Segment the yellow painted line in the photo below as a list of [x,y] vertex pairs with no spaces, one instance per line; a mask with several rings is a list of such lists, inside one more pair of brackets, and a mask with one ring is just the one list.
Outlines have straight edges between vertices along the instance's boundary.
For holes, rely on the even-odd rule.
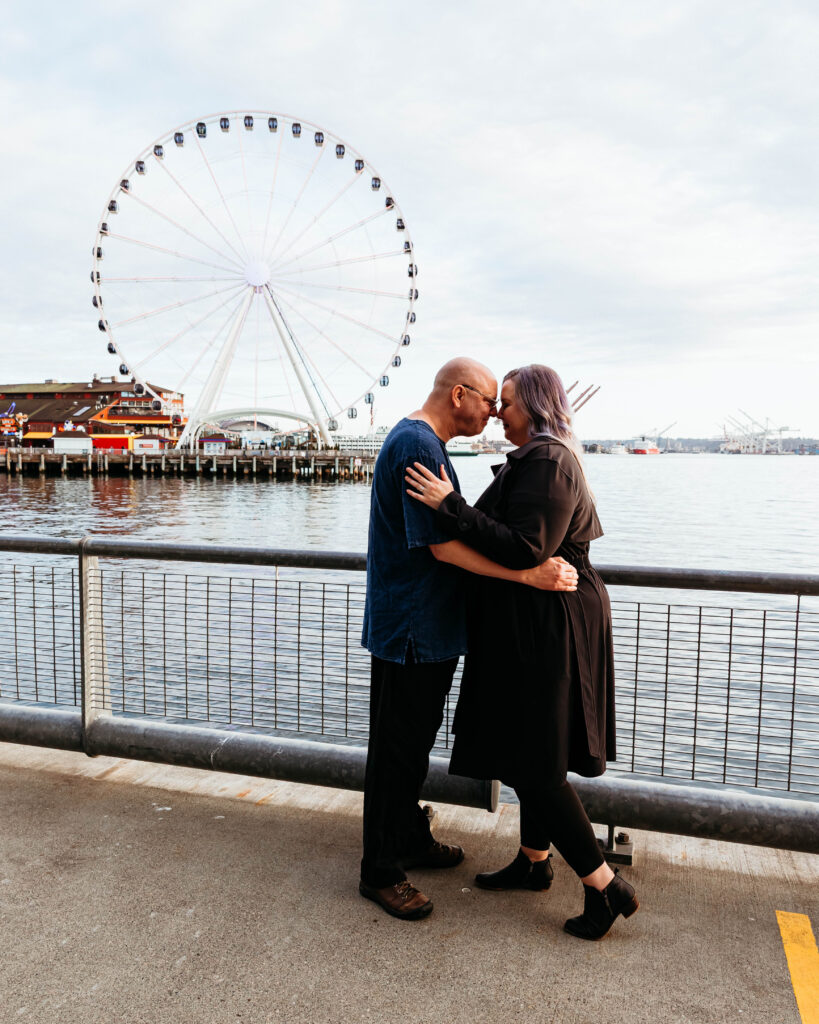
[[779,927],[798,1008],[801,1016],[802,1024],[819,1024],[819,950],[807,915],[780,911],[776,911]]

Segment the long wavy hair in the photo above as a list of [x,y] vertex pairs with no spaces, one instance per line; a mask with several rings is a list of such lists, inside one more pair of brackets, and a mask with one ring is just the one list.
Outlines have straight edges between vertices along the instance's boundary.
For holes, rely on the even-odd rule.
[[588,487],[582,456],[582,447],[572,428],[573,412],[571,404],[560,377],[552,368],[539,364],[532,364],[509,371],[502,381],[513,380],[515,385],[515,395],[528,415],[530,436],[547,434],[567,447],[574,456]]

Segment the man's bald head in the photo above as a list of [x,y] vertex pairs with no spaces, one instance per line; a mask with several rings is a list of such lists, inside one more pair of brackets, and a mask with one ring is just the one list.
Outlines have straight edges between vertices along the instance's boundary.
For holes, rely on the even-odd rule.
[[442,366],[436,375],[433,387],[433,394],[441,395],[448,392],[456,385],[469,385],[486,392],[490,387],[496,389],[497,385],[494,375],[490,369],[483,364],[473,359],[466,357],[456,357]]
[[432,391],[420,411],[444,441],[455,436],[473,436],[481,432],[495,411],[494,400],[497,393],[497,380],[490,369],[476,360],[466,357],[458,357],[444,364],[436,375]]

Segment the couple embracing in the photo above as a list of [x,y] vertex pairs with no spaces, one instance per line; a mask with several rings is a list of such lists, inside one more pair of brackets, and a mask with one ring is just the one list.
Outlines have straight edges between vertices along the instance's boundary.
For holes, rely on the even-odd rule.
[[[585,940],[603,937],[619,915],[630,916],[639,905],[633,888],[608,867],[567,771],[598,777],[615,754],[613,661],[610,604],[604,585],[588,560],[589,542],[603,535],[571,425],[571,405],[558,375],[548,367],[533,364],[506,374],[498,401],[497,382],[488,367],[462,357],[443,365],[423,406],[393,427],[379,455],[373,476],[363,643],[372,655],[370,734],[364,794],[364,843],[359,891],[393,916],[410,921],[428,916],[434,904],[406,878],[411,867],[452,868],[464,859],[463,849],[434,840],[419,798],[459,656],[466,655],[454,727],[451,773],[482,779],[497,778],[514,788],[520,803],[521,848],[512,862],[499,870],[477,874],[476,885],[489,890],[548,890],[553,880],[552,843],[585,886],[584,910],[564,924],[567,931]],[[474,507],[464,501],[445,446],[452,437],[479,435],[493,415],[501,420],[507,440],[516,446]]]

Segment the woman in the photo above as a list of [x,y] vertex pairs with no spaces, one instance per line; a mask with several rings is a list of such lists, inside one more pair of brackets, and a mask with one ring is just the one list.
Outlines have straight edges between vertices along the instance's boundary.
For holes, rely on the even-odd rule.
[[[581,802],[567,778],[567,770],[589,777],[601,775],[615,754],[613,658],[610,605],[606,589],[588,559],[589,542],[603,535],[582,465],[580,446],[571,428],[571,405],[558,375],[547,366],[533,365],[511,371],[504,379],[498,415],[508,441],[518,446],[473,508],[454,491],[442,467],[441,480],[419,463],[406,471],[412,497],[435,509],[438,522],[455,538],[508,568],[523,569],[558,554],[575,566],[579,577],[576,592],[549,592],[476,575],[470,591],[469,645],[453,728],[455,735],[450,772],[478,778],[498,778],[515,789],[520,802],[521,848],[513,862],[501,870],[477,875],[476,883],[486,889],[549,889],[553,876],[549,848],[552,842],[585,885],[584,912],[566,922],[565,930],[584,939],[601,939],[619,915],[631,916],[639,905],[633,888],[608,867]],[[458,545],[443,545],[438,555],[458,564]]]

